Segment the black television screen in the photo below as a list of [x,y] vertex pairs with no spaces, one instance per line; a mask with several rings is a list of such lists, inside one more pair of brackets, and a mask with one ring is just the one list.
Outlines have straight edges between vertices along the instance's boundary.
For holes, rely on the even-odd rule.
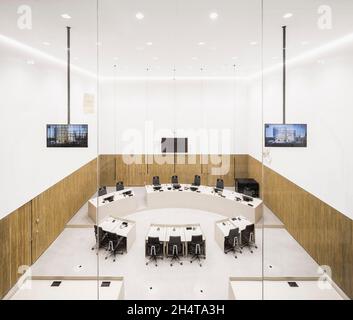
[[72,124],[68,125],[58,124],[47,124],[47,148],[58,148],[62,147],[79,148],[88,148],[88,125],[84,124]]
[[161,149],[162,153],[188,153],[188,138],[162,138],[161,141]]
[[265,124],[265,147],[307,147],[307,124]]

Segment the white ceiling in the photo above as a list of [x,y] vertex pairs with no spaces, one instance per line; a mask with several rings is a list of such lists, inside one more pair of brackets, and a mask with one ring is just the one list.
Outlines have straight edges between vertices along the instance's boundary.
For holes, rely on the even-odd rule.
[[[324,4],[331,6],[333,11],[333,30],[320,30],[317,26],[319,6],[323,4],[322,0],[264,0],[263,12],[260,0],[99,0],[97,9],[97,0],[26,0],[26,4],[31,6],[33,15],[33,30],[19,30],[16,23],[18,17],[17,8],[25,2],[21,0],[0,0],[0,34],[47,53],[62,60],[66,60],[66,33],[65,26],[69,24],[72,28],[72,63],[95,74],[99,66],[99,74],[103,76],[138,77],[172,77],[174,72],[179,77],[197,77],[201,76],[222,77],[234,76],[234,63],[237,76],[248,76],[261,70],[262,56],[266,67],[281,62],[282,25],[288,25],[288,59],[333,41],[353,32],[353,0],[327,0]],[[214,22],[209,18],[210,12],[217,12],[219,16]],[[144,20],[138,20],[135,15],[138,11],[144,14]],[[60,16],[67,12],[73,19],[65,20]],[[289,12],[294,16],[284,20],[283,15]],[[263,32],[263,52],[262,49],[262,30]],[[49,46],[42,43],[49,42]]]

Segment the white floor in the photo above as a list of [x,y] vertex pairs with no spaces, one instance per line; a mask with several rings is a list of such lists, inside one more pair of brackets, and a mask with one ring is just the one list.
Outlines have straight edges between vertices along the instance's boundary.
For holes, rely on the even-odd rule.
[[[256,241],[259,248],[252,254],[246,250],[235,259],[233,255],[225,255],[214,240],[214,222],[223,218],[220,215],[191,209],[170,209],[144,210],[144,188],[136,188],[141,210],[125,218],[136,221],[136,240],[128,254],[118,257],[116,262],[104,259],[106,253],[102,251],[98,257],[91,248],[95,244],[93,224],[87,216],[87,206],[84,206],[70,222],[68,226],[58,238],[32,267],[32,275],[47,276],[118,276],[124,276],[125,299],[228,299],[229,277],[295,277],[318,276],[318,265],[281,225],[280,221],[266,208],[263,220],[256,229]],[[186,224],[199,222],[206,236],[207,258],[201,267],[186,260],[183,265],[175,265],[171,267],[167,261],[160,261],[158,268],[153,265],[146,266],[144,254],[145,236],[151,223]],[[262,228],[262,223],[269,227]],[[259,298],[254,292],[254,299]]]

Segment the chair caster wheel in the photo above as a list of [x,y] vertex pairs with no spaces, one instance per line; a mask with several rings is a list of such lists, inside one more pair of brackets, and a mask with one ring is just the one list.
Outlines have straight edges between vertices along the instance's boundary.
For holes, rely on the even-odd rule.
[[235,259],[237,259],[237,256],[235,256]]
[[114,258],[113,262],[117,261],[115,260]]
[[202,267],[202,264],[200,264],[200,267]]
[[173,265],[174,264],[170,264],[171,268]]
[[253,253],[252,249],[250,252]]
[[182,261],[180,264],[181,265],[183,265]]
[[159,265],[155,264],[156,267],[159,267],[157,266]]
[[109,258],[105,257],[105,261],[106,260]]
[[228,252],[225,252],[226,255]]
[[192,261],[189,262],[192,263]]
[[146,267],[148,264],[149,263],[146,263]]
[[259,247],[255,246],[256,249],[259,249],[257,248]]

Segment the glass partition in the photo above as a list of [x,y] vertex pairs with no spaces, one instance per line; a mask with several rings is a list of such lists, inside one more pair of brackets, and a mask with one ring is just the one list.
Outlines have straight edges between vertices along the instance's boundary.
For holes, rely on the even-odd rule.
[[[124,278],[125,299],[229,299],[244,292],[244,280],[250,278],[260,280],[260,286],[255,287],[251,297],[262,298],[263,248],[261,199],[254,199],[235,192],[235,179],[254,178],[261,183],[261,162],[254,177],[248,175],[248,141],[256,137],[261,152],[261,140],[246,123],[249,116],[247,102],[250,75],[261,72],[262,51],[261,28],[262,6],[259,0],[243,1],[120,1],[100,0],[98,13],[99,61],[99,184],[107,189],[105,204],[98,208],[98,220],[105,226],[111,216],[110,224],[125,224],[117,233],[124,237],[115,255],[100,250],[99,269],[101,274]],[[117,182],[124,185],[124,190],[118,190]],[[242,231],[244,235],[244,249],[241,243]],[[256,102],[261,102],[261,92]],[[250,234],[252,246],[248,246]]]
[[[87,202],[97,189],[97,93],[96,2],[92,0],[64,1],[44,0],[28,1],[5,0],[0,2],[0,66],[1,100],[0,114],[2,121],[0,132],[3,153],[1,159],[1,243],[1,297],[7,299],[97,299],[97,257],[91,249],[95,244],[93,224],[87,215]],[[78,281],[87,276],[86,283]],[[55,292],[51,291],[52,286],[59,289]],[[71,27],[69,35],[67,27]]]
[[[353,63],[351,56],[352,44],[351,38],[353,27],[350,17],[353,10],[352,1],[336,1],[325,4],[319,1],[280,1],[265,0],[263,15],[264,49],[263,53],[264,67],[262,75],[263,91],[263,118],[261,122],[253,120],[252,124],[263,138],[263,147],[258,146],[250,151],[257,161],[263,160],[263,187],[265,206],[270,218],[265,223],[264,244],[264,299],[341,299],[351,296],[352,290],[349,280],[352,276],[351,253],[352,240],[348,237],[352,217],[350,171],[349,159],[352,148],[350,141],[353,131],[349,122],[350,108],[349,73]],[[261,75],[254,80],[261,82]]]

